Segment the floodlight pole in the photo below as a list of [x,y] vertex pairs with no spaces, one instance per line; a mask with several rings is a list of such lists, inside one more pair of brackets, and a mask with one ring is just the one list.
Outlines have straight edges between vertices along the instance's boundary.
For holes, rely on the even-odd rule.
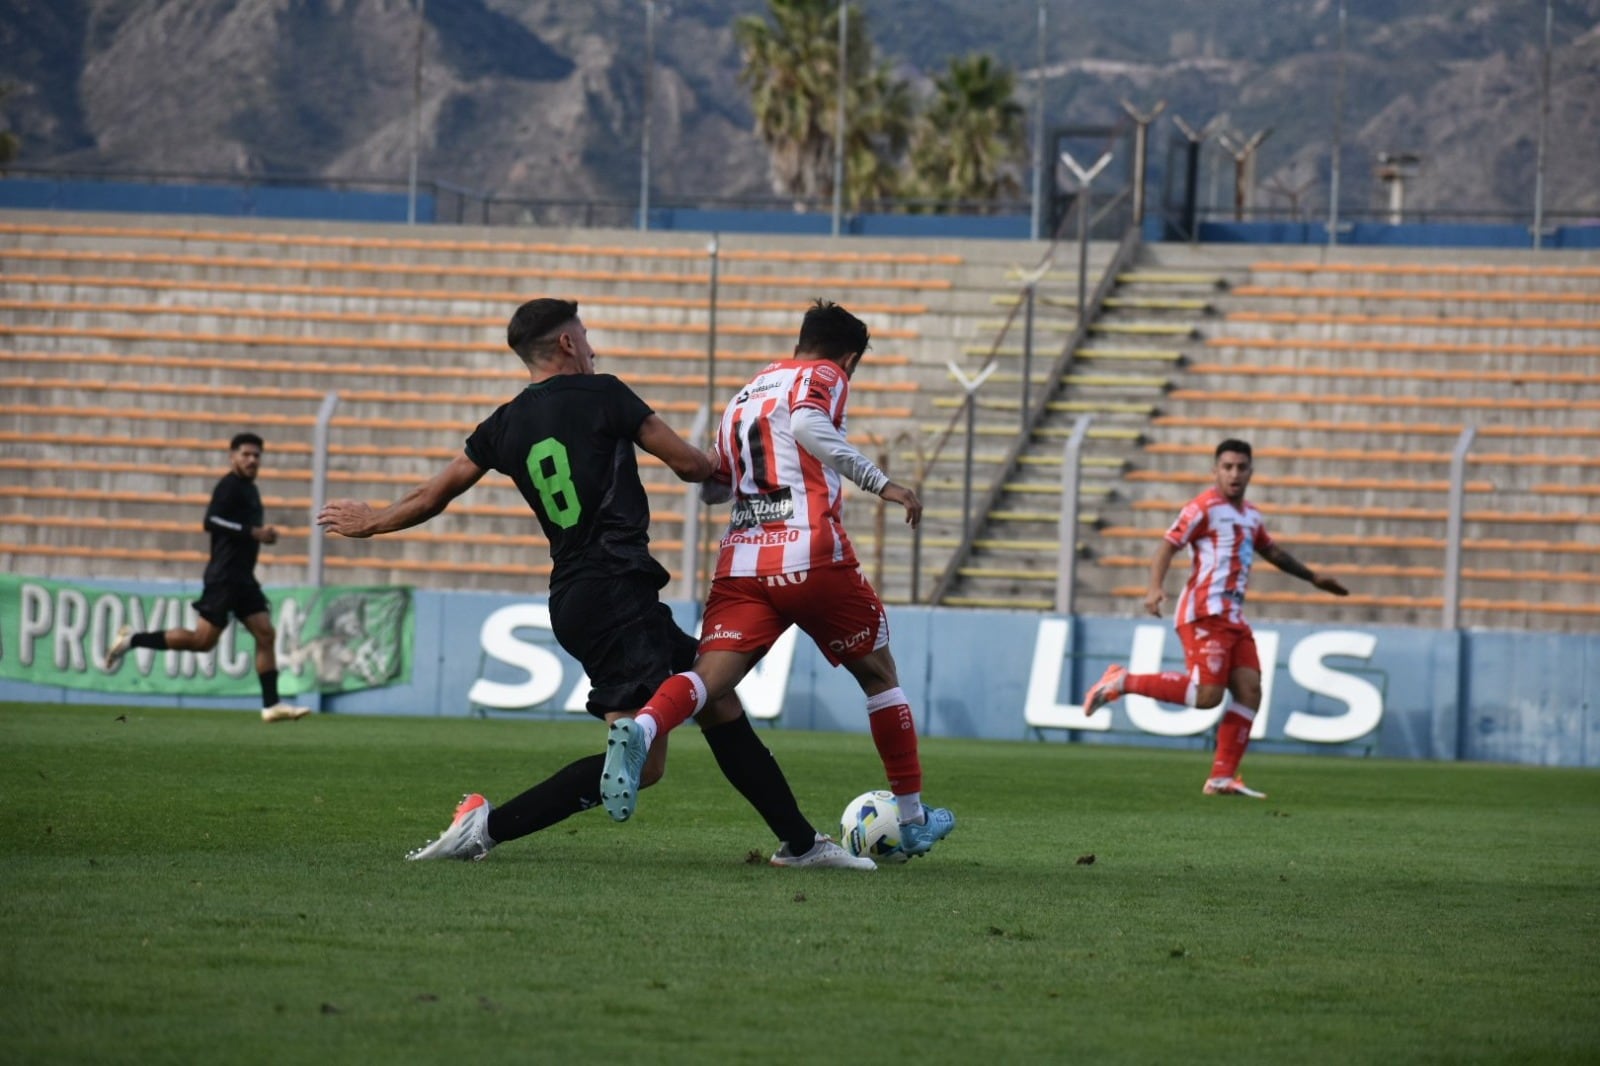
[[1534,249],[1542,249],[1545,164],[1550,105],[1553,19],[1552,0],[1546,0],[1541,77],[1540,112],[1538,135],[1532,243]]
[[420,148],[420,117],[423,49],[425,22],[424,17],[425,0],[417,0],[416,15],[416,41],[414,55],[414,68],[407,211],[407,225],[415,224],[417,212],[418,184],[418,160]]
[[847,38],[848,8],[846,0],[840,0],[838,11],[839,34],[838,43],[838,92],[835,137],[834,179],[831,234],[835,237],[840,236],[841,230],[843,199],[847,73]]
[[655,0],[645,0],[645,67],[643,89],[640,161],[641,166],[637,228],[641,231],[649,230],[649,199],[651,156],[652,108],[655,44]]
[[1336,87],[1334,105],[1334,126],[1330,165],[1329,214],[1327,240],[1330,247],[1338,244],[1342,128],[1345,97],[1346,65],[1346,11],[1345,0],[1339,0],[1337,10],[1337,38],[1338,42]]
[[1044,157],[1044,119],[1046,86],[1045,71],[1047,12],[1044,0],[1039,0],[1037,7],[1037,50],[1035,114],[1034,119],[1032,193],[1030,239],[1036,241],[1040,239],[1042,226]]

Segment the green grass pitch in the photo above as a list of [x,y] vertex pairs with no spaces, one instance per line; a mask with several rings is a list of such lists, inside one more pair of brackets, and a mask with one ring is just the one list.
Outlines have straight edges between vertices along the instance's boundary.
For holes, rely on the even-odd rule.
[[[692,726],[673,736],[668,775],[625,826],[595,810],[497,850],[483,863],[404,863],[401,856],[442,829],[462,791],[505,799],[603,742],[597,723],[333,717],[269,726],[243,713],[17,705],[0,706],[0,1025],[6,1062],[411,1063],[644,1062],[1189,1063],[1600,1062],[1600,773],[1579,770],[1252,755],[1246,769],[1268,801],[1201,797],[1205,753],[925,739],[927,797],[958,812],[959,828],[930,857],[868,874],[770,869],[767,830],[721,778]],[[847,800],[882,781],[868,736],[765,732],[814,822],[834,823]]]

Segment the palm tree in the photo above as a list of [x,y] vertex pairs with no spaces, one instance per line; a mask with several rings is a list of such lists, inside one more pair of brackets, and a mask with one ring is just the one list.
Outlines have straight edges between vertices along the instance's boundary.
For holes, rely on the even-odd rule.
[[[20,146],[20,140],[9,130],[0,130],[0,174],[4,173],[6,168],[17,156]],[[0,85],[0,103],[16,88],[10,84]]]
[[[803,203],[832,197],[839,82],[838,29],[839,6],[836,0],[769,0],[770,23],[761,16],[741,16],[733,30],[745,56],[739,80],[751,91],[756,131],[768,148],[774,190]],[[909,90],[874,61],[863,15],[852,6],[847,21],[846,116],[846,197],[854,208],[863,200],[896,194],[896,163],[909,143],[912,108]]]
[[910,85],[894,77],[886,64],[874,68],[865,81],[856,83],[847,97],[846,157],[844,197],[853,210],[868,202],[899,197],[905,193],[906,170],[904,165],[915,124],[915,101]]
[[935,96],[920,117],[911,148],[917,194],[935,200],[988,201],[1020,195],[1026,151],[1024,110],[1014,97],[1015,74],[987,55],[976,54],[951,60],[948,70],[936,80]]

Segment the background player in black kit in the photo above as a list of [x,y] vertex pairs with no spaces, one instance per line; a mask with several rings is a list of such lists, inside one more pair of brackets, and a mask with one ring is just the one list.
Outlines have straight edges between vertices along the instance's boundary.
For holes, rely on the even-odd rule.
[[[663,680],[693,663],[698,642],[679,628],[658,595],[670,577],[648,551],[649,503],[637,469],[635,444],[661,459],[684,481],[702,482],[715,472],[715,458],[684,441],[618,378],[595,373],[593,352],[575,302],[541,298],[519,306],[508,325],[507,342],[528,368],[531,384],[475,428],[460,456],[434,477],[379,511],[358,500],[333,500],[318,514],[318,525],[348,537],[365,537],[409,528],[434,517],[493,468],[511,477],[536,515],[550,546],[553,563],[549,604],[554,635],[563,648],[583,665],[592,683],[587,710],[608,723],[634,713]],[[702,710],[697,720],[723,774],[760,814],[781,842],[773,865],[873,868],[823,836],[803,816],[776,760],[755,733],[736,695]],[[407,858],[482,859],[493,846],[530,834],[600,803],[601,754],[576,761],[498,808],[476,793],[465,796],[446,832]],[[664,773],[665,752],[652,749],[640,785],[652,784]]]
[[256,642],[255,666],[263,697],[262,719],[268,722],[295,720],[310,713],[308,708],[284,704],[279,697],[275,645],[276,636],[266,598],[254,575],[260,545],[276,543],[278,531],[264,522],[264,508],[255,482],[265,446],[258,434],[238,433],[230,443],[230,470],[215,486],[203,523],[211,539],[210,559],[204,573],[202,597],[193,604],[200,618],[195,629],[174,628],[163,631],[134,632],[131,626],[120,627],[107,654],[107,672],[114,671],[129,650],[138,647],[206,652],[216,646],[231,614],[239,618]]

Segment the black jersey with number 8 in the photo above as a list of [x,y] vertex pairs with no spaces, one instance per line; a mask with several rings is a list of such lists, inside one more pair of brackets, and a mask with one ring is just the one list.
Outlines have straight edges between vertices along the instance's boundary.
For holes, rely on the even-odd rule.
[[467,439],[464,453],[477,465],[509,475],[535,513],[548,540],[553,563],[551,590],[579,577],[636,572],[652,573],[663,586],[669,577],[648,552],[649,506],[638,472],[635,445],[636,434],[653,410],[625,384],[612,375],[561,375],[529,386],[483,421]]

